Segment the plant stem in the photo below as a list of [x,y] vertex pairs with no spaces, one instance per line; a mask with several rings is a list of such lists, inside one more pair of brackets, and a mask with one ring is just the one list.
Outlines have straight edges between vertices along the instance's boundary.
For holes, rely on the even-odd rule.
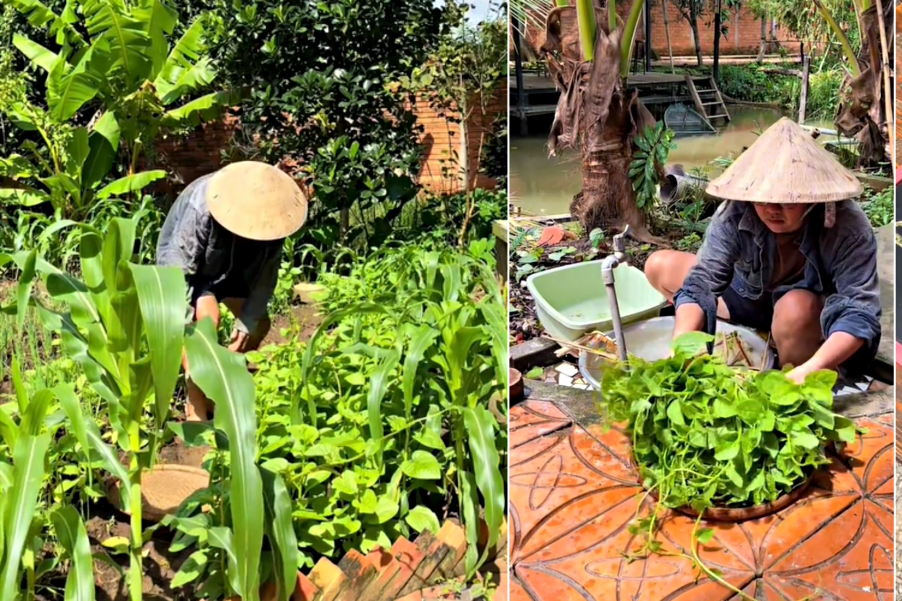
[[629,73],[629,68],[630,60],[632,55],[634,38],[640,16],[646,0],[634,0],[621,38],[621,51],[620,72],[621,78],[627,78]]
[[576,0],[577,15],[580,41],[584,60],[588,62],[594,60],[594,48],[596,33],[595,11],[593,2],[590,0]]
[[701,515],[699,515],[695,521],[691,535],[690,542],[690,546],[692,553],[692,558],[697,566],[712,580],[720,584],[733,592],[746,601],[757,601],[725,580],[714,572],[703,563],[698,554],[697,543],[697,531],[701,521]]
[[134,421],[129,425],[129,441],[131,450],[129,477],[129,489],[130,531],[131,535],[130,550],[130,563],[128,577],[128,591],[130,601],[141,601],[143,594],[143,580],[142,557],[143,546],[142,523],[142,496],[141,492],[142,470],[136,450],[140,447],[140,424]]
[[849,63],[849,69],[854,77],[859,77],[860,71],[857,58],[847,38],[832,16],[823,5],[821,0],[813,0],[814,4],[834,33],[837,37],[842,47],[844,53]]

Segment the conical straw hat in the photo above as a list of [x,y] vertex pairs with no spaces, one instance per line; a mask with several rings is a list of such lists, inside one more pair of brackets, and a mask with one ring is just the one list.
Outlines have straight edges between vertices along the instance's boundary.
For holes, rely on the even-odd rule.
[[208,182],[205,198],[212,217],[227,230],[246,239],[264,241],[282,239],[296,232],[305,222],[307,215],[307,198],[292,177],[275,167],[261,162],[245,161],[230,164],[216,172]]
[[833,155],[816,143],[812,136],[789,118],[784,117],[765,131],[748,149],[743,152],[723,174],[710,183],[706,190],[708,194],[724,199],[739,201],[789,204],[834,202],[857,197],[863,192],[862,186],[856,177],[836,160]]

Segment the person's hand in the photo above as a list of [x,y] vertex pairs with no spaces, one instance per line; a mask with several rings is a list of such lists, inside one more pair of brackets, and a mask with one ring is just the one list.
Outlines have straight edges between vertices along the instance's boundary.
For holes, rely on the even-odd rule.
[[240,353],[245,351],[249,336],[249,334],[234,328],[231,334],[230,343],[228,347],[228,351]]
[[800,385],[803,384],[808,374],[816,370],[811,366],[806,363],[792,369],[792,370],[787,373],[787,377],[795,383]]

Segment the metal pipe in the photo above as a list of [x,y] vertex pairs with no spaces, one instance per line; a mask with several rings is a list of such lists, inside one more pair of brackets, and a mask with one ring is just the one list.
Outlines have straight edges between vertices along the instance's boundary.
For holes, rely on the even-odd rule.
[[626,262],[625,245],[624,238],[629,232],[629,225],[619,234],[614,236],[613,241],[614,252],[603,259],[601,265],[601,271],[602,279],[607,291],[618,354],[621,361],[627,361],[627,350],[622,328],[621,318],[615,288],[615,282],[613,270],[622,263]]

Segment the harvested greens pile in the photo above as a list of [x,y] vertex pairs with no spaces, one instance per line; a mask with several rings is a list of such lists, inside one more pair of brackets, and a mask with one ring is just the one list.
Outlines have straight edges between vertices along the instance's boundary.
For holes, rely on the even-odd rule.
[[698,348],[714,338],[694,331],[673,341],[673,357],[651,362],[630,356],[629,367],[615,364],[604,370],[600,408],[607,421],[627,422],[633,453],[644,486],[658,496],[660,504],[670,508],[691,506],[698,513],[708,507],[746,507],[772,501],[801,485],[818,466],[829,463],[824,450],[828,441],[853,442],[857,430],[852,421],[832,412],[832,388],[837,378],[834,371],[821,371],[810,374],[802,385],[795,384],[780,371],[761,372],[730,367],[720,353],[697,355]]

